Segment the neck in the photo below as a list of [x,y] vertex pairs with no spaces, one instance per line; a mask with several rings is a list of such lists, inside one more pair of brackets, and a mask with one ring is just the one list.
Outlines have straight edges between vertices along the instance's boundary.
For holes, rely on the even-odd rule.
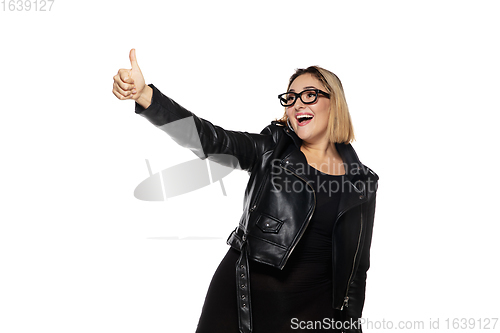
[[335,146],[336,145],[332,143],[324,144],[313,144],[305,142],[304,141],[300,149],[305,156],[308,164],[321,171],[328,174],[337,175],[343,175],[346,171],[343,165],[342,159]]
[[301,147],[301,151],[307,155],[312,155],[320,159],[334,158],[339,155],[335,146],[335,144],[329,142],[313,143],[309,143],[304,141]]

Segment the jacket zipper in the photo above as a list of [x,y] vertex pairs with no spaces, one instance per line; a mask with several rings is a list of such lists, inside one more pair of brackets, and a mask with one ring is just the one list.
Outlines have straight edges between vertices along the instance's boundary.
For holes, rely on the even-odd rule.
[[297,174],[290,170],[285,168],[286,167],[280,166],[284,169],[290,172],[297,177],[303,181],[311,188],[314,198],[314,204],[313,209],[306,222],[306,224],[303,229],[297,240],[284,260],[285,265],[290,256],[293,251],[305,232],[307,228],[315,210],[316,204],[316,196],[314,190],[314,189],[306,180],[299,176]]
[[361,207],[361,215],[360,222],[361,226],[358,238],[358,242],[357,247],[354,258],[351,272],[347,285],[346,292],[343,303],[340,309],[341,310],[345,309],[344,308],[344,307],[348,307],[349,296],[348,295],[350,284],[351,281],[354,273],[356,260],[358,254],[361,241],[361,237],[363,229],[363,212]]

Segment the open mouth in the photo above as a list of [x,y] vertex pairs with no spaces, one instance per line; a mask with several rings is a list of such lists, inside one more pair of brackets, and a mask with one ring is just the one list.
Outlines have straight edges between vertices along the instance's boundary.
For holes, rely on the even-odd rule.
[[307,124],[310,120],[312,120],[314,116],[311,114],[300,114],[296,116],[297,120],[299,125],[303,125]]

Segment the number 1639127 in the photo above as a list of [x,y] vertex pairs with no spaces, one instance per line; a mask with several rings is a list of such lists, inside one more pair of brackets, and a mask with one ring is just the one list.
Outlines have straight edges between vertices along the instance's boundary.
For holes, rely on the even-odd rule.
[[2,11],[51,11],[51,9],[55,0],[1,0],[1,7]]

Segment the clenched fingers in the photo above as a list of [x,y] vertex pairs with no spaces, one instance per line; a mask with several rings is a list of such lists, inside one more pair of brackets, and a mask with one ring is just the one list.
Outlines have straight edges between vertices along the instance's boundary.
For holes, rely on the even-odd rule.
[[130,77],[131,71],[132,70],[120,69],[116,75],[114,77],[114,81],[124,90],[130,90],[134,83],[134,80]]
[[130,75],[130,70],[120,69],[114,77],[113,89],[113,93],[117,98],[122,99],[130,99],[135,92],[136,94],[135,86],[133,83],[134,81],[130,78],[129,73]]
[[113,92],[115,95],[116,96],[121,99],[127,99],[132,97],[135,92],[135,88],[131,90],[124,90],[115,82],[113,85]]

